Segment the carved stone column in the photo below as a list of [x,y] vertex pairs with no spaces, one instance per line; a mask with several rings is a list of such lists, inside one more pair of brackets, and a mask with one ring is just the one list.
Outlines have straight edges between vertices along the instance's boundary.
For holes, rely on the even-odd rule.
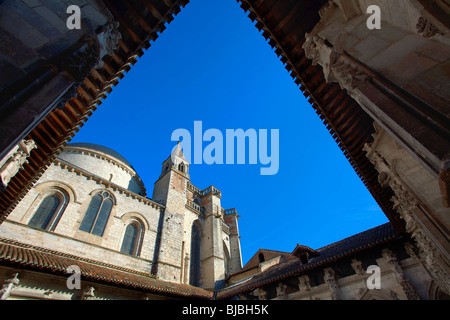
[[20,280],[18,278],[19,273],[15,273],[11,276],[13,277],[6,280],[5,281],[3,287],[0,291],[0,300],[7,300],[11,294],[12,291],[15,286],[19,284]]
[[286,289],[287,291],[287,285],[285,284],[281,283],[276,287],[277,297],[281,300],[286,300],[287,298],[287,294]]
[[253,295],[258,297],[259,300],[267,300],[267,292],[261,288],[258,288],[253,291]]
[[335,276],[334,270],[332,268],[328,268],[324,270],[324,279],[330,291],[332,300],[341,300],[341,299]]
[[407,278],[396,256],[393,252],[388,249],[382,249],[382,253],[384,257],[388,263],[392,268],[395,274],[395,276],[398,282],[402,287],[406,295],[409,300],[420,300],[420,298],[410,281]]
[[337,82],[342,89],[346,89],[349,94],[356,100],[361,100],[359,94],[356,90],[359,86],[367,82],[369,75],[352,64],[335,48],[327,44],[326,39],[316,35],[306,34],[305,38],[306,40],[303,46],[307,58],[312,60],[312,64],[322,66],[325,80],[329,83]]
[[351,265],[356,274],[362,276],[366,274],[366,273],[363,267],[362,262],[356,259],[352,259],[352,261]]
[[298,288],[301,293],[307,293],[311,290],[311,286],[309,278],[307,275],[304,275],[298,278],[299,281]]
[[443,291],[450,293],[450,276],[445,267],[439,261],[438,255],[440,251],[435,243],[430,237],[419,220],[414,213],[416,210],[420,210],[420,202],[413,192],[401,179],[395,171],[395,168],[392,168],[375,149],[380,134],[382,134],[382,130],[379,126],[375,125],[377,131],[374,136],[375,140],[372,144],[365,144],[364,149],[367,153],[367,157],[374,165],[379,174],[378,180],[382,186],[389,186],[396,195],[392,197],[393,207],[399,213],[401,218],[406,222],[406,231],[410,234],[412,239],[414,239],[419,250],[419,256],[424,259],[426,268],[431,273],[433,277],[439,284]]
[[0,161],[0,192],[4,190],[7,186],[10,181],[17,173],[21,169],[22,169],[24,164],[28,162],[27,159],[30,155],[31,151],[37,147],[34,141],[30,139],[31,140],[23,140],[12,150],[7,154],[5,158]]

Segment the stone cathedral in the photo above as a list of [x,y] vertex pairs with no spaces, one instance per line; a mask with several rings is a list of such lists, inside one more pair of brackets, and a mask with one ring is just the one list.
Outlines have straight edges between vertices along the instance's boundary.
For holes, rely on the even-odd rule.
[[[450,7],[447,0],[236,0],[272,48],[390,222],[321,248],[297,244],[290,253],[261,248],[244,266],[241,259],[237,211],[221,207],[221,192],[212,186],[202,190],[190,182],[189,165],[178,145],[165,161],[151,197],[131,164],[121,155],[106,147],[89,144],[69,144],[72,138],[120,81],[189,1],[185,0],[0,0],[0,299],[172,299],[313,300],[378,299],[389,300],[448,299],[450,294],[450,80]],[[68,29],[66,22],[68,4],[82,8],[81,29]],[[82,284],[76,287],[78,274]]]
[[241,270],[242,265],[236,209],[223,209],[220,204],[221,192],[212,185],[203,191],[192,184],[189,175],[189,164],[185,159],[179,144],[174,149],[172,153],[163,163],[160,178],[155,182],[152,200],[146,196],[146,188],[132,166],[123,156],[108,148],[93,144],[76,143],[68,145],[11,214],[8,219],[0,228],[0,237],[67,254],[76,254],[80,260],[95,259],[105,265],[114,265],[144,275],[164,281],[190,285],[211,290],[223,287],[228,274]]

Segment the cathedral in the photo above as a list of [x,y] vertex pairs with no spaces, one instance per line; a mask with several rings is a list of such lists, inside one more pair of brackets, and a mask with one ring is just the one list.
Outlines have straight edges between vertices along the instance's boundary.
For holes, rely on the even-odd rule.
[[[192,183],[189,174],[189,166],[178,143],[168,158],[163,162],[160,176],[154,185],[152,198],[147,197],[146,188],[132,165],[121,155],[108,147],[87,143],[73,143],[67,145],[0,227],[0,272],[5,284],[2,290],[2,299],[34,299],[57,300],[79,299],[92,300],[129,299],[230,299],[251,300],[282,299],[297,300],[364,299],[399,300],[440,299],[449,297],[433,281],[426,268],[417,256],[414,244],[411,240],[396,233],[389,223],[316,250],[299,244],[292,252],[285,252],[261,249],[243,266],[242,262],[237,210],[221,208],[222,193],[212,185],[202,191]],[[371,265],[379,268],[378,288],[370,288]],[[70,281],[74,275],[78,275],[78,284]],[[431,293],[425,283],[434,284]]]
[[[139,277],[157,279],[160,286],[164,287],[166,282],[197,287],[212,291],[223,286],[228,275],[241,269],[242,265],[238,226],[238,216],[235,209],[225,209],[220,206],[221,192],[213,186],[201,190],[190,182],[189,164],[185,159],[179,144],[174,149],[172,153],[162,164],[161,175],[155,183],[152,198],[147,197],[145,186],[131,164],[123,156],[108,148],[90,143],[75,143],[68,145],[53,164],[49,167],[0,228],[0,236],[10,247],[19,245],[43,252],[50,250],[57,256],[69,256],[84,262],[94,260],[93,265],[100,264],[104,269],[115,268]],[[43,291],[53,290],[47,287],[44,281],[39,290],[25,290],[20,297],[37,297]],[[109,271],[111,279],[116,277],[113,271]],[[65,297],[60,292],[60,299]],[[98,289],[97,296],[102,295]],[[183,294],[182,285],[179,289]]]
[[239,5],[267,41],[389,221],[385,224],[319,248],[297,244],[290,253],[262,248],[243,266],[237,210],[221,207],[222,192],[213,186],[194,186],[189,173],[190,165],[178,144],[162,163],[161,172],[149,196],[139,175],[125,157],[106,147],[88,143],[69,143],[74,136],[113,89],[189,1],[185,0],[73,0],[70,4],[81,8],[81,30],[66,25],[68,2],[48,0],[0,0],[0,217],[0,299],[80,300],[104,300],[127,299],[139,300],[184,299],[226,300],[431,300],[448,299],[450,292],[449,218],[450,210],[450,80],[450,8],[446,0],[324,0],[237,0]]

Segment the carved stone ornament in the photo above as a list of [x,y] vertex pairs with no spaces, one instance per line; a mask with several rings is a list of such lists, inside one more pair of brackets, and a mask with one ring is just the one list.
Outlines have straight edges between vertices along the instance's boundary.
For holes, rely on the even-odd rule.
[[391,251],[385,248],[382,253],[388,263],[393,269],[397,280],[401,286],[406,295],[409,300],[420,300],[420,298],[410,281],[407,278],[402,268],[396,255]]
[[261,288],[258,288],[253,291],[253,295],[258,297],[259,300],[267,300],[267,292]]
[[366,144],[363,149],[367,152],[367,157],[374,165],[375,169],[379,172],[384,172],[380,180],[391,188],[395,195],[391,199],[393,205],[393,209],[397,211],[402,219],[405,221],[405,226],[406,232],[410,234],[413,241],[414,239],[419,250],[418,256],[424,260],[426,267],[440,286],[446,293],[450,293],[450,276],[443,265],[442,266],[438,259],[439,254],[436,246],[427,234],[420,223],[414,215],[414,210],[420,210],[420,202],[411,189],[403,182],[394,169],[390,167],[380,154],[375,149],[373,146],[375,142],[371,144]]
[[22,169],[24,164],[28,162],[27,158],[29,157],[32,150],[36,148],[36,145],[34,141],[30,139],[21,141],[0,163],[2,163],[0,169],[0,191],[4,190],[10,181],[17,173],[21,169]]
[[352,65],[333,47],[327,44],[326,40],[318,36],[314,36],[306,33],[306,40],[303,46],[307,58],[312,60],[312,64],[322,66],[324,77],[327,83],[331,83],[335,82],[339,84],[342,89],[346,89],[348,91],[353,91],[368,80],[369,76],[364,72]]
[[338,289],[337,282],[336,282],[334,270],[330,268],[328,268],[324,270],[324,279],[330,291],[332,301],[333,300],[340,300],[339,290]]
[[97,32],[98,32],[97,37],[100,47],[98,62],[95,66],[96,69],[103,67],[104,63],[102,60],[106,55],[113,56],[115,51],[119,44],[120,39],[122,39],[122,36],[118,29],[119,27],[119,23],[115,21],[108,24],[100,28]]
[[82,300],[94,300],[95,298],[95,292],[94,294],[95,289],[94,287],[90,287],[85,291],[83,292],[82,296]]
[[311,290],[311,286],[309,277],[305,275],[298,278],[299,282],[298,287],[299,291],[302,292],[304,291],[307,292]]
[[4,283],[3,287],[0,291],[0,300],[7,300],[11,294],[14,287],[19,284],[20,280],[18,278],[19,273],[14,273],[12,277],[13,278],[6,279]]
[[443,35],[441,31],[425,18],[424,17],[420,17],[416,26],[417,30],[417,32],[422,34],[424,36],[423,37],[427,38],[435,36],[436,34]]
[[285,299],[287,298],[287,294],[286,289],[287,291],[287,285],[282,283],[281,283],[276,287],[277,297],[279,297],[281,299]]

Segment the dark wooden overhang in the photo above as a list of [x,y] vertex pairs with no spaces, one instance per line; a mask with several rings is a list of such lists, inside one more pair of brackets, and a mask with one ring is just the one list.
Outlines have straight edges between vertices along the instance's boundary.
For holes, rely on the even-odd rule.
[[[238,0],[252,21],[256,21],[256,26],[262,33],[286,67],[338,145],[396,230],[400,232],[404,231],[404,223],[393,208],[390,200],[393,195],[391,188],[383,188],[378,182],[378,173],[363,151],[364,143],[371,142],[374,131],[373,121],[347,93],[336,84],[326,83],[321,67],[312,65],[310,60],[306,58],[302,46],[305,40],[305,33],[310,32],[320,19],[319,10],[326,0],[295,1],[285,0]],[[52,162],[61,150],[71,139],[92,113],[112,89],[150,45],[150,41],[158,39],[158,32],[165,30],[165,23],[169,23],[189,0],[104,0],[108,8],[120,24],[121,40],[114,56],[104,58],[104,66],[98,70],[92,70],[78,90],[78,96],[65,104],[64,108],[52,111],[26,138],[35,140],[38,148],[32,151],[27,163],[10,182],[0,198],[0,222],[4,220],[7,216]]]
[[21,170],[12,178],[7,187],[0,195],[0,223],[4,220],[39,178],[65,146],[74,136],[112,90],[137,61],[150,46],[150,42],[156,40],[165,29],[165,24],[171,22],[174,18],[188,2],[188,0],[103,0],[120,25],[119,30],[122,36],[114,56],[106,56],[103,60],[105,65],[99,69],[93,69],[77,90],[78,96],[69,100],[62,108],[56,108],[47,115],[30,133],[25,139],[33,139],[37,146],[32,152]]
[[285,65],[291,76],[302,91],[354,169],[385,214],[398,232],[404,232],[404,222],[393,208],[391,199],[394,194],[390,187],[382,187],[378,181],[378,173],[371,162],[367,158],[363,149],[364,144],[374,141],[372,136],[375,132],[372,119],[347,92],[336,83],[326,83],[321,66],[313,66],[312,61],[306,58],[303,46],[305,39],[305,34],[311,32],[320,19],[319,12],[321,7],[329,1],[324,0],[310,1],[248,0],[238,0],[252,21],[256,21],[256,26]]

